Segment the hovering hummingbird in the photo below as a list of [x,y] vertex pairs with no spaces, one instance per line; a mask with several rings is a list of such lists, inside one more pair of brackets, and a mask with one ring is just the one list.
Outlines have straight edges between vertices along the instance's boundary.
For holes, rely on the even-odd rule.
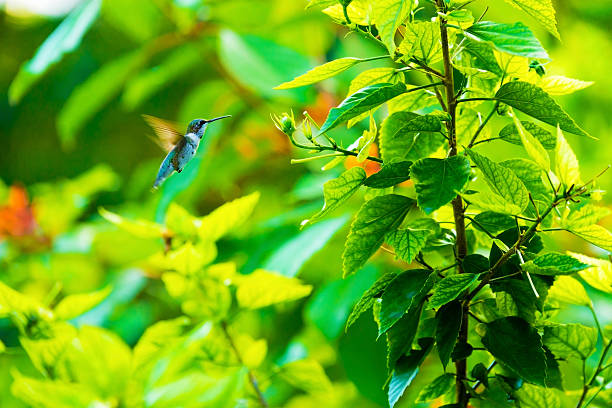
[[143,115],[144,120],[152,127],[159,139],[154,140],[168,153],[163,161],[161,165],[154,183],[153,188],[155,190],[175,171],[181,173],[186,164],[194,157],[209,123],[232,116],[227,115],[208,120],[202,119],[195,119],[190,122],[184,135],[178,130],[178,126],[170,122],[148,115]]

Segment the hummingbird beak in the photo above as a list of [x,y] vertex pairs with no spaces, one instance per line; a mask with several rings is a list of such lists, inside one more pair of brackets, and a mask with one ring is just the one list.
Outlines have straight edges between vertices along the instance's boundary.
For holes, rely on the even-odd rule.
[[227,118],[232,116],[230,115],[227,115],[218,117],[208,120],[204,121],[207,123],[213,122],[218,120],[221,119]]

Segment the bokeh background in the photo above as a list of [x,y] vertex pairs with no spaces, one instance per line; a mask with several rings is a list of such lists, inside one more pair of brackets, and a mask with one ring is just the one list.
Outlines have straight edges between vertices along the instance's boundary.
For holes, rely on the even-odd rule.
[[[351,208],[356,209],[358,199],[326,221],[300,232],[298,224],[322,206],[321,184],[340,173],[343,166],[321,172],[321,162],[290,165],[290,158],[301,156],[274,127],[269,115],[293,109],[297,116],[305,109],[321,124],[329,109],[345,97],[350,80],[362,70],[386,64],[380,61],[360,65],[317,86],[277,92],[271,88],[327,60],[345,56],[364,57],[384,55],[384,50],[358,36],[350,34],[317,10],[305,10],[305,0],[103,0],[98,14],[81,42],[22,89],[11,84],[24,64],[72,9],[83,5],[80,0],[0,0],[0,279],[7,285],[43,299],[54,291],[66,294],[96,290],[110,283],[116,288],[105,303],[80,321],[113,329],[129,344],[134,344],[147,326],[161,319],[175,317],[179,311],[170,299],[161,295],[163,285],[137,262],[160,248],[161,242],[139,240],[111,226],[97,214],[99,205],[131,218],[162,221],[169,204],[174,201],[196,215],[204,215],[225,202],[255,191],[262,192],[260,201],[249,223],[219,244],[219,259],[236,259],[245,274],[261,266],[295,276],[315,285],[312,296],[285,309],[263,312],[244,320],[244,326],[269,340],[269,357],[273,362],[308,354],[318,360],[355,406],[385,406],[385,342],[375,342],[375,325],[370,316],[364,317],[345,335],[343,326],[352,305],[385,268],[397,268],[390,255],[379,254],[370,265],[352,278],[341,280],[341,252]],[[491,3],[486,19],[502,22],[525,21],[549,51],[553,60],[544,67],[549,72],[596,83],[591,88],[556,99],[597,141],[566,135],[579,158],[585,180],[611,163],[612,111],[612,1],[555,0],[561,43],[536,23],[501,1],[476,1],[470,6],[477,16]],[[212,124],[197,157],[180,176],[173,176],[157,194],[149,190],[164,153],[147,136],[153,134],[141,118],[144,113],[186,124],[192,119],[232,114],[232,119]],[[0,406],[20,406],[9,391],[12,376],[4,368],[0,373]],[[554,244],[593,255],[601,254],[562,232]],[[600,292],[590,294],[605,325],[612,317],[610,303]],[[28,371],[25,355],[0,353],[0,366],[16,365]],[[335,131],[334,137],[349,145],[365,127],[359,124],[350,130]],[[576,307],[563,318],[592,325],[588,311]],[[493,154],[520,155],[521,150],[507,144],[487,147]],[[428,371],[431,361],[406,393],[414,393],[431,378]],[[580,387],[579,375],[569,368],[565,384],[570,390]],[[14,332],[0,319],[0,338],[9,346]],[[612,173],[600,181],[602,191],[612,188]],[[612,204],[612,198],[604,193],[603,204]],[[358,164],[348,159],[344,167]]]

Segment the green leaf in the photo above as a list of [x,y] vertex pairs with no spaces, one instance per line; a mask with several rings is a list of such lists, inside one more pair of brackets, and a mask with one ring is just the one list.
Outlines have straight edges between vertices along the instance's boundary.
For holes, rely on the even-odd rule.
[[392,187],[405,181],[410,178],[410,168],[412,165],[412,161],[400,161],[387,164],[384,164],[380,171],[368,177],[363,184],[366,186],[374,188],[385,188]]
[[552,276],[557,275],[566,275],[575,273],[586,269],[590,266],[581,262],[573,256],[553,252],[541,255],[540,255],[522,265],[522,269],[527,272],[535,274]]
[[513,171],[516,176],[520,179],[526,188],[532,195],[534,199],[547,203],[551,202],[553,194],[551,189],[548,183],[544,184],[543,178],[545,176],[543,171],[534,161],[522,158],[511,159],[498,163]]
[[271,272],[266,271],[262,269],[258,269],[240,279],[236,293],[236,299],[241,307],[252,309],[257,309],[279,303],[296,300],[309,295],[312,290],[312,286],[303,284],[296,278],[287,277]]
[[213,242],[233,231],[249,219],[260,197],[259,191],[253,193],[236,199],[224,204],[211,212],[211,213],[199,219],[198,233],[202,239],[208,240]]
[[323,193],[325,202],[323,208],[309,219],[303,221],[301,225],[305,226],[313,223],[320,219],[338,207],[352,196],[366,180],[366,173],[364,169],[360,167],[353,167],[343,173],[335,179],[330,180],[324,183],[323,188]]
[[15,370],[14,379],[10,387],[12,394],[30,406],[34,406],[44,408],[63,408],[86,407],[91,407],[105,403],[99,399],[94,391],[85,385],[72,382],[58,381],[31,378],[23,376]]
[[71,52],[79,46],[83,37],[97,17],[102,3],[102,0],[92,0],[78,5],[46,39],[40,46],[33,57],[21,65],[18,73],[9,86],[8,95],[10,104],[17,104],[28,91],[45,73],[51,66],[60,61],[65,54]]
[[456,299],[462,292],[470,287],[478,278],[479,274],[465,273],[458,274],[447,276],[438,282],[434,288],[432,296],[429,300],[428,307],[431,308],[437,308],[446,304]]
[[485,177],[491,189],[500,196],[508,203],[514,205],[522,211],[526,209],[529,203],[529,197],[528,192],[524,185],[514,172],[500,164],[494,162],[472,150],[468,150],[468,154],[472,160],[481,171]]
[[407,311],[411,306],[420,303],[426,293],[421,293],[424,286],[431,273],[429,270],[409,270],[398,275],[388,284],[383,293],[378,322],[379,324],[379,335],[383,334],[393,326]]
[[406,229],[399,229],[388,234],[386,238],[387,242],[394,248],[396,256],[408,263],[411,263],[421,250],[426,246],[428,238],[435,232],[430,229],[404,228]]
[[411,168],[411,177],[413,178],[417,195],[417,202],[420,208],[427,214],[431,213],[454,199],[459,191],[461,191],[469,179],[470,171],[470,164],[465,156],[454,156],[444,159],[426,158],[416,161]]
[[347,97],[368,86],[380,83],[389,83],[394,84],[399,83],[402,77],[394,68],[388,67],[381,67],[377,68],[369,69],[362,72],[353,78],[350,83]]
[[474,218],[475,222],[472,224],[475,229],[480,230],[484,230],[492,234],[496,234],[502,231],[506,230],[515,226],[515,222],[513,218],[507,215],[493,212],[491,211],[486,211],[476,215]]
[[381,126],[380,139],[380,146],[381,156],[385,162],[395,159],[404,160],[416,160],[428,156],[434,152],[445,143],[445,137],[438,133],[441,128],[441,124],[439,119],[433,115],[418,115],[412,112],[395,112],[387,117]]
[[594,82],[588,81],[583,81],[576,79],[552,75],[543,78],[537,83],[544,91],[550,95],[567,95],[586,88],[594,84]]
[[596,206],[587,204],[576,210],[572,211],[568,216],[562,218],[560,223],[562,227],[568,229],[589,226],[596,223],[603,218],[609,215],[611,211],[607,207]]
[[497,360],[509,368],[526,381],[540,385],[545,385],[545,374],[546,368],[545,357],[540,336],[535,328],[531,327],[526,321],[518,317],[511,316],[498,319],[486,324],[486,333],[482,338],[482,343]]
[[385,44],[391,55],[395,52],[396,45],[394,40],[396,31],[404,22],[409,16],[414,6],[414,0],[377,0],[373,10],[373,18],[382,41]]
[[419,340],[420,350],[411,350],[409,354],[400,359],[395,366],[393,374],[389,383],[388,398],[389,406],[393,408],[404,392],[406,388],[410,385],[416,376],[420,366],[431,350],[433,343],[433,339],[429,338],[424,338]]
[[418,396],[415,402],[426,402],[431,401],[443,395],[451,389],[455,382],[455,376],[450,373],[446,373],[436,378],[428,384],[420,391]]
[[588,327],[578,324],[561,324],[557,325],[548,325],[544,327],[543,342],[550,350],[553,354],[559,358],[566,358],[573,356],[586,360],[589,356],[595,352],[598,335],[596,328]]
[[561,402],[555,392],[551,389],[530,384],[523,384],[519,390],[512,393],[521,408],[540,408],[544,407],[549,408],[561,408]]
[[536,20],[558,39],[560,39],[560,36],[557,30],[555,15],[555,11],[552,0],[507,0],[505,1],[524,11]]
[[387,367],[390,372],[397,362],[411,347],[414,339],[417,333],[420,320],[423,308],[424,298],[420,302],[411,306],[409,310],[400,320],[396,322],[394,326],[386,332],[387,348]]
[[299,87],[313,84],[334,76],[344,71],[361,62],[367,61],[367,59],[348,57],[337,59],[316,67],[290,81],[282,83],[274,88],[279,90]]
[[503,73],[496,59],[492,48],[486,43],[474,40],[465,36],[461,35],[457,38],[461,41],[457,42],[462,45],[461,52],[455,58],[454,65],[460,70],[465,71],[469,74],[476,75],[484,71],[490,72],[489,76],[501,76]]
[[605,260],[590,257],[576,253],[569,252],[567,253],[582,263],[592,265],[588,268],[579,272],[580,277],[591,286],[606,293],[612,294],[612,262]]
[[158,238],[163,237],[166,232],[165,227],[155,223],[145,220],[130,220],[119,215],[111,212],[101,207],[99,209],[100,215],[108,221],[116,225],[120,228],[140,238]]
[[436,343],[439,357],[444,368],[445,369],[450,359],[451,354],[453,350],[457,340],[461,324],[463,314],[463,310],[460,301],[452,301],[440,307],[436,314],[437,327],[436,328]]
[[389,284],[396,277],[396,273],[390,272],[383,275],[365,292],[357,303],[356,303],[348,317],[345,330],[346,330],[366,311],[376,302],[376,299],[381,297],[385,289]]
[[343,100],[339,106],[331,109],[326,120],[320,130],[321,134],[360,114],[368,111],[397,96],[407,91],[406,85],[402,83],[393,84],[387,83],[380,83],[365,87]]
[[548,295],[548,289],[551,282],[550,278],[546,278],[534,275],[531,279],[539,297],[536,297],[532,288],[527,279],[513,278],[500,280],[490,283],[491,289],[496,295],[496,303],[503,314],[510,316],[518,316],[531,323],[535,322],[536,316],[536,311],[543,312],[544,308],[544,301]]
[[[523,128],[540,142],[544,148],[550,150],[555,148],[556,144],[556,139],[552,133],[529,121],[521,121]],[[518,145],[522,144],[518,130],[514,123],[511,123],[500,130],[499,135],[500,138],[510,143]]]
[[523,146],[528,154],[542,169],[546,171],[550,170],[550,159],[545,149],[538,139],[524,129],[521,123],[515,115],[513,115],[513,120],[520,137]]
[[60,319],[65,320],[69,320],[76,317],[93,308],[101,302],[112,292],[112,287],[108,286],[98,291],[89,293],[68,295],[60,301],[54,309],[55,315]]
[[313,8],[319,8],[321,9],[329,7],[340,3],[339,0],[309,0],[309,2],[306,6],[306,9]]
[[224,68],[235,80],[248,89],[254,91],[263,97],[287,99],[302,103],[308,102],[308,89],[273,90],[273,88],[288,78],[293,78],[307,71],[312,64],[306,57],[292,49],[282,46],[270,40],[253,35],[241,35],[226,29],[222,29],[219,34],[218,52],[220,61]]
[[530,116],[553,126],[558,126],[563,130],[575,134],[588,137],[592,137],[578,126],[574,121],[549,95],[536,85],[521,81],[513,81],[505,83],[495,94],[496,99]]
[[138,50],[124,55],[107,63],[94,73],[84,82],[75,88],[59,113],[57,120],[57,125],[60,138],[64,146],[70,148],[74,146],[76,136],[93,116],[117,95],[124,84],[145,61],[147,57],[143,50]]
[[565,139],[561,130],[558,126],[557,128],[556,155],[555,160],[556,170],[556,175],[563,184],[568,189],[572,186],[580,183],[580,174],[578,161],[572,149]]
[[442,49],[440,37],[440,30],[439,25],[435,22],[416,21],[411,23],[406,23],[406,30],[404,34],[404,38],[399,46],[399,52],[403,54],[406,58],[414,57],[426,64],[432,64],[442,59]]
[[531,58],[544,59],[550,59],[546,51],[528,27],[519,22],[512,25],[497,23],[486,21],[482,21],[474,24],[464,31],[465,35],[477,41],[482,41],[490,44],[499,51],[514,55]]
[[344,276],[351,274],[363,266],[368,259],[375,253],[382,244],[388,231],[396,229],[401,223],[408,212],[414,205],[414,200],[404,196],[391,194],[374,198],[363,204],[353,222],[346,242],[343,257],[343,266]]
[[593,225],[584,226],[578,227],[572,227],[568,228],[568,230],[579,237],[596,246],[603,249],[608,251],[612,251],[612,233],[600,225],[595,224]]
[[549,290],[548,295],[549,299],[559,301],[565,303],[587,306],[591,306],[591,301],[581,283],[576,279],[570,276],[561,275],[561,276],[556,277],[554,284]]
[[280,367],[279,376],[293,386],[309,393],[323,393],[332,391],[332,384],[320,363],[312,358],[294,361]]

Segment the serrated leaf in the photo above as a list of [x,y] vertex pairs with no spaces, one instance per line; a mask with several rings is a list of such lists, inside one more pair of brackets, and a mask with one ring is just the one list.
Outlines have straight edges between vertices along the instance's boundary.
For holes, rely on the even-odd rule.
[[539,297],[536,297],[533,289],[527,279],[517,278],[504,279],[489,283],[493,292],[495,292],[497,304],[500,310],[507,316],[518,316],[531,323],[535,322],[536,316],[536,311],[543,312],[544,308],[544,301],[548,295],[551,279],[546,277],[533,275],[531,279]]
[[545,177],[543,170],[534,162],[531,160],[523,158],[516,159],[511,159],[498,163],[501,165],[513,171],[526,188],[531,194],[534,199],[544,202],[549,203],[552,201],[553,193],[548,183],[544,184],[543,178]]
[[331,61],[316,67],[290,81],[282,83],[274,88],[279,90],[299,87],[313,84],[332,77],[344,71],[361,62],[366,61],[366,59],[347,57],[342,58]]
[[440,119],[431,115],[426,115],[422,116],[411,112],[395,112],[387,117],[381,126],[380,139],[380,146],[381,156],[385,162],[395,159],[404,160],[416,160],[428,156],[439,148],[445,142],[445,138],[437,132],[441,127]]
[[377,188],[385,188],[392,187],[405,181],[410,178],[410,168],[412,165],[412,161],[400,161],[387,164],[384,164],[380,171],[368,177],[363,184],[368,187]]
[[463,274],[458,274],[447,276],[441,280],[435,285],[432,296],[429,300],[428,307],[431,308],[437,308],[446,304],[456,299],[464,291],[470,287],[478,278],[479,274],[467,273],[461,273]]
[[540,386],[529,384],[523,384],[519,390],[512,393],[521,408],[540,408],[544,407],[549,408],[561,408],[561,402],[559,398],[553,390]]
[[309,295],[312,290],[312,286],[303,284],[296,278],[290,278],[260,269],[259,269],[240,279],[236,293],[236,299],[241,307],[252,309],[256,309],[283,302],[291,301],[299,299]]
[[394,39],[397,30],[409,16],[414,4],[413,0],[377,0],[376,4],[373,9],[373,18],[379,33],[382,41],[386,46],[391,55],[395,52],[396,47]]
[[390,372],[397,362],[411,347],[414,339],[417,333],[420,320],[423,308],[424,300],[423,296],[420,302],[412,305],[407,313],[390,329],[386,332],[387,348],[387,367]]
[[505,1],[524,11],[536,20],[558,39],[560,39],[560,36],[557,30],[555,15],[555,10],[553,6],[552,0],[507,0]]
[[555,159],[556,175],[566,188],[569,188],[573,185],[580,183],[579,163],[572,149],[564,137],[560,128],[558,126],[557,131],[557,137],[555,155]]
[[579,272],[580,277],[591,286],[606,293],[612,294],[612,264],[610,261],[606,260],[589,257],[578,253],[569,252],[567,253],[584,264],[592,265],[586,269]]
[[[552,133],[529,121],[521,121],[523,128],[539,141],[545,149],[551,150],[555,148],[556,144],[556,138]],[[515,124],[511,123],[502,128],[499,133],[500,138],[510,143],[518,145],[522,144],[519,133]]]
[[394,84],[400,82],[401,75],[397,73],[395,69],[390,67],[381,67],[365,70],[353,78],[350,83],[347,97],[361,89],[362,89],[370,85],[381,83],[389,83]]
[[562,95],[566,95],[586,88],[594,84],[594,82],[588,81],[583,81],[562,76],[557,76],[553,75],[551,76],[547,76],[541,79],[538,84],[547,94],[557,96]]
[[78,47],[83,37],[98,16],[102,1],[94,0],[80,4],[74,8],[40,46],[33,57],[21,65],[19,71],[11,83],[8,90],[9,101],[12,105],[18,103],[28,91],[45,73],[49,68],[61,60],[63,56]]
[[518,317],[511,316],[498,319],[486,324],[486,333],[482,338],[482,343],[495,358],[525,380],[532,383],[544,386],[545,382],[546,361],[541,339],[536,329],[532,327],[524,320]]
[[429,214],[451,201],[456,197],[458,191],[461,191],[469,179],[470,171],[470,164],[465,156],[453,156],[445,159],[426,158],[416,161],[411,168],[411,176],[414,181],[417,195],[417,202],[420,208],[427,214]]
[[365,203],[358,212],[351,226],[343,254],[343,265],[344,277],[358,270],[378,249],[383,242],[387,232],[396,229],[401,223],[408,212],[414,205],[414,200],[404,196],[392,194],[373,198]]
[[378,319],[379,327],[379,335],[385,334],[412,306],[421,302],[423,297],[426,293],[421,293],[424,286],[431,273],[429,270],[409,270],[398,275],[387,285],[382,296],[382,300]]
[[472,160],[481,171],[485,177],[491,189],[500,196],[508,203],[524,211],[527,207],[529,203],[529,196],[527,190],[522,182],[513,171],[499,164],[492,161],[486,157],[479,154],[472,150],[468,150],[468,154]]
[[112,289],[109,285],[101,290],[89,293],[68,295],[60,301],[54,309],[54,312],[57,318],[65,320],[69,320],[74,318],[93,308],[101,302],[111,293]]
[[453,350],[457,340],[462,320],[463,310],[460,301],[453,301],[444,305],[437,311],[436,316],[437,326],[435,335],[438,353],[439,357],[444,368],[445,369],[450,359],[451,354]]
[[380,83],[365,87],[343,100],[339,106],[331,109],[326,120],[320,130],[321,134],[360,114],[368,111],[397,96],[407,91],[406,85],[402,83],[393,84],[387,83]]
[[280,377],[296,388],[303,390],[309,393],[323,393],[332,391],[332,384],[320,363],[311,358],[294,361],[280,367],[279,373]]
[[430,64],[439,61],[442,57],[442,49],[440,37],[440,29],[438,24],[434,22],[418,21],[406,24],[406,30],[404,34],[404,38],[398,47],[399,51],[407,58],[414,57],[426,64]]
[[345,330],[346,330],[360,317],[362,313],[368,310],[373,305],[377,298],[381,297],[385,289],[392,280],[396,277],[396,273],[390,272],[383,275],[365,292],[357,303],[353,308],[349,316],[348,317]]
[[557,275],[569,275],[586,269],[590,266],[569,255],[566,255],[559,253],[552,252],[541,255],[525,263],[521,266],[524,271],[534,274],[554,276]]
[[409,354],[401,358],[396,364],[391,378],[389,383],[388,396],[388,401],[391,408],[393,408],[397,402],[401,397],[406,389],[417,375],[420,365],[431,350],[433,343],[433,339],[429,338],[424,338],[419,340],[419,346],[422,347],[418,350],[411,350]]
[[581,283],[576,279],[570,276],[561,275],[556,278],[553,286],[548,290],[548,299],[559,301],[565,303],[587,306],[591,306],[591,301]]
[[600,225],[595,224],[591,225],[576,227],[572,227],[568,228],[568,230],[579,237],[596,246],[605,250],[612,252],[612,233]]
[[422,389],[419,393],[417,398],[415,402],[426,402],[431,401],[445,394],[454,384],[455,380],[455,376],[449,372],[438,377],[433,380]]
[[591,354],[595,352],[598,335],[596,328],[588,327],[578,324],[560,324],[558,325],[548,325],[544,327],[543,342],[553,354],[559,358],[566,358],[573,356],[586,360]]
[[323,188],[324,201],[325,201],[323,208],[309,219],[302,222],[302,226],[314,223],[338,207],[352,196],[366,180],[366,173],[364,169],[360,167],[353,167],[343,173],[335,179],[330,180],[324,183]]
[[399,229],[388,234],[386,240],[393,248],[397,257],[408,263],[411,263],[421,250],[426,246],[429,236],[433,234],[434,231],[427,229],[420,229],[406,228],[404,229]]
[[609,215],[611,211],[607,207],[596,206],[587,204],[578,209],[569,213],[569,215],[561,219],[561,226],[566,229],[583,227],[591,225],[596,223],[603,218]]
[[349,16],[351,23],[368,26],[374,24],[373,17],[374,11],[370,0],[338,0],[335,5],[325,8],[323,12],[339,23],[346,23],[346,19],[344,15],[342,4],[343,2],[347,7],[347,13]]
[[198,233],[203,239],[215,241],[236,229],[249,219],[260,197],[259,191],[254,193],[241,197],[224,204],[211,212],[211,213],[199,219]]
[[592,137],[578,126],[574,121],[549,95],[536,85],[521,81],[512,81],[503,85],[495,94],[496,99],[532,117],[554,126],[558,126],[563,130],[575,134],[588,137]]
[[550,159],[545,149],[538,139],[524,129],[521,123],[515,115],[513,117],[514,124],[519,134],[521,142],[527,153],[542,169],[546,171],[550,170]]
[[508,215],[519,215],[523,212],[522,208],[514,204],[507,202],[504,198],[497,194],[492,192],[483,193],[479,192],[475,194],[465,195],[464,199],[471,204],[483,210]]
[[496,49],[501,52],[524,57],[542,59],[550,59],[546,51],[528,27],[519,22],[512,25],[486,21],[482,21],[474,24],[464,31],[465,35],[477,41],[482,41],[490,44]]
[[471,38],[462,35],[458,37],[460,46],[461,53],[455,57],[454,65],[460,70],[473,75],[483,75],[483,71],[489,76],[501,76],[503,73],[495,57],[492,47],[487,43],[471,39]]

